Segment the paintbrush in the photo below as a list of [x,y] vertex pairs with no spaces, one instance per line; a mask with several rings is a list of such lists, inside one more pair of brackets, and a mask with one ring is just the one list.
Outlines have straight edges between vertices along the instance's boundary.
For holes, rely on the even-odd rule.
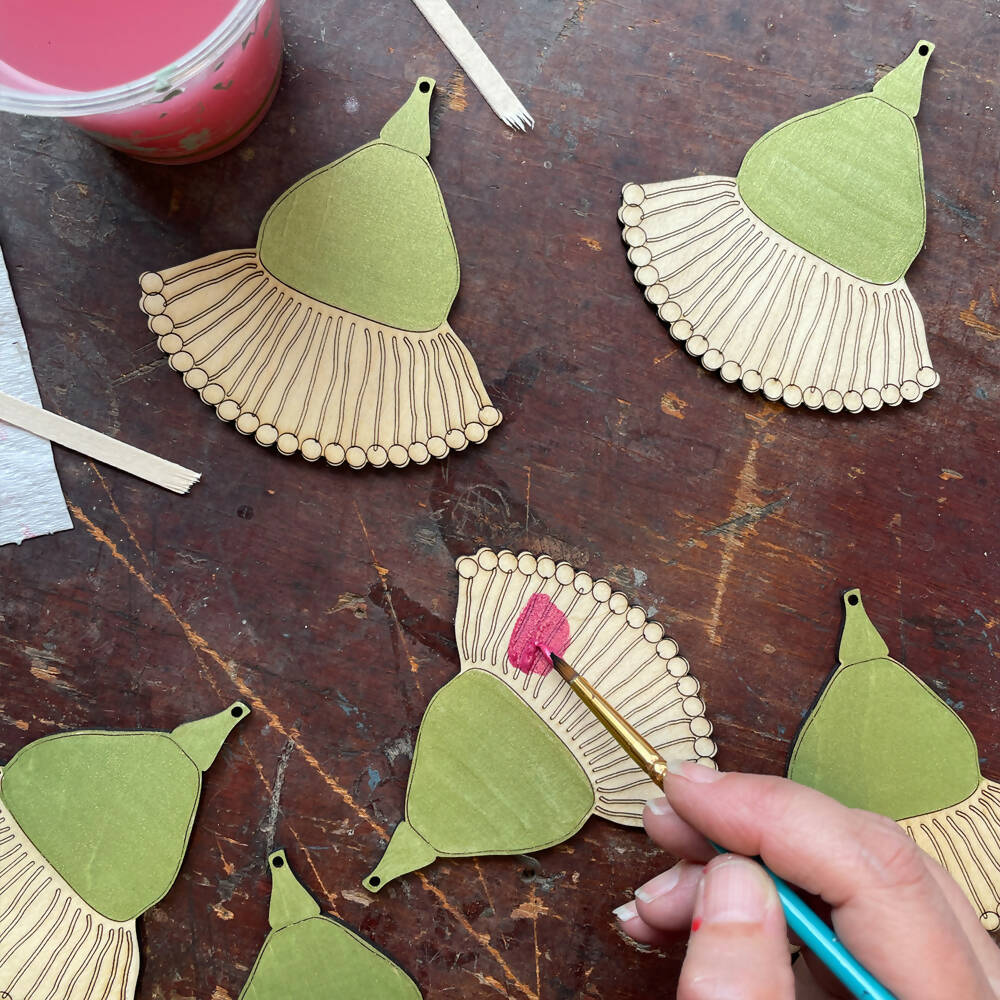
[[[894,1000],[893,996],[857,961],[839,940],[831,927],[822,920],[789,885],[757,858],[774,883],[784,912],[787,925],[858,1000]],[[550,659],[555,669],[637,765],[660,788],[668,771],[667,763],[653,746],[637,731],[565,660],[542,643],[536,643],[536,647]],[[724,847],[709,841],[717,852],[725,853]]]

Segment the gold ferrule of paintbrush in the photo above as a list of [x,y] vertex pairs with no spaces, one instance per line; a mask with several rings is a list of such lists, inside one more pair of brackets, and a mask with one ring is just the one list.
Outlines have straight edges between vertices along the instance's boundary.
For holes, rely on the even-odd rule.
[[651,744],[637,731],[606,701],[588,681],[575,671],[573,667],[557,654],[545,649],[557,671],[587,707],[642,770],[661,788],[667,772],[667,764]]

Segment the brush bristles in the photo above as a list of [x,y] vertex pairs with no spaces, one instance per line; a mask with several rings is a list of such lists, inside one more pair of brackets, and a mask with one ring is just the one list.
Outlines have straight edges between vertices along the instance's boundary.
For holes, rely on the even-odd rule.
[[566,682],[570,683],[578,676],[575,670],[563,659],[559,655],[549,651],[548,655],[555,669]]

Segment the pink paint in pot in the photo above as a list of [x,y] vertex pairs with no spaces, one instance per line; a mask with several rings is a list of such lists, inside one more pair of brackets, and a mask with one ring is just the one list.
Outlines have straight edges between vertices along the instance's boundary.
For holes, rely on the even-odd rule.
[[546,675],[552,668],[552,664],[544,649],[563,656],[570,643],[570,630],[567,618],[546,595],[534,594],[525,605],[514,626],[508,646],[508,661],[515,669],[525,673]]
[[137,0],[0,0],[0,110],[61,117],[109,146],[147,161],[180,164],[207,159],[235,146],[259,124],[275,96],[281,69],[282,45],[278,0],[174,0],[169,7]]

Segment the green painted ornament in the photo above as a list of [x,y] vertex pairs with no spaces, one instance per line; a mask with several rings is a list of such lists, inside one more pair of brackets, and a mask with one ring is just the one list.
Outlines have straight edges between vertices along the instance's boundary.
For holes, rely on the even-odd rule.
[[962,720],[930,688],[888,654],[888,648],[865,613],[858,589],[844,594],[845,619],[839,654],[840,663],[799,733],[790,758],[788,777],[825,792],[848,806],[880,813],[896,820],[917,844],[952,873],[976,908],[985,927],[995,931],[1000,925],[1000,785],[981,777],[976,741]]
[[577,700],[535,646],[536,639],[572,660],[576,669],[633,721],[666,758],[698,760],[712,766],[715,748],[696,678],[663,627],[608,584],[547,556],[482,549],[474,556],[464,556],[456,562],[460,585],[455,627],[462,671],[435,694],[424,715],[416,744],[406,796],[405,817],[395,830],[381,862],[363,883],[373,891],[442,857],[532,853],[568,840],[594,814],[624,825],[640,826],[644,803],[662,792],[638,768]]
[[751,146],[736,177],[700,176],[656,184],[626,184],[619,216],[636,278],[675,338],[725,380],[792,406],[855,412],[917,400],[940,381],[929,360],[921,314],[903,279],[924,241],[926,216],[922,155],[915,123],[926,65],[935,46],[921,40],[909,57],[866,93],[796,117],[771,130]]
[[255,249],[219,253],[184,265],[142,275],[140,305],[171,364],[224,421],[234,421],[238,430],[283,453],[350,467],[422,464],[483,440],[502,419],[483,386],[475,362],[446,320],[459,289],[459,258],[441,191],[427,159],[431,149],[429,115],[434,80],[420,77],[408,101],[386,124],[378,137],[304,178],[280,196],[264,217]]
[[473,669],[460,674],[435,694],[426,711],[417,740],[406,799],[406,818],[397,827],[383,861],[365,881],[366,887],[375,891],[394,878],[430,864],[438,856],[467,856],[529,853],[559,844],[578,831],[591,814],[596,802],[590,780],[572,753],[513,691],[490,673]]
[[268,858],[273,882],[269,916],[271,929],[238,1000],[319,1000],[324,997],[342,1000],[419,1000],[422,994],[412,979],[397,965],[369,942],[343,924],[321,914],[319,906],[290,870],[284,851],[277,851]]
[[4,879],[0,881],[0,939],[11,944],[0,951],[0,992],[16,1000],[37,996],[52,1000],[89,1000],[92,996],[129,1000],[135,993],[140,955],[135,927],[137,918],[166,895],[176,878],[186,851],[201,793],[202,773],[211,766],[228,734],[250,710],[239,701],[216,715],[180,726],[171,733],[84,731],[47,736],[21,749],[0,772],[0,826],[3,830]]

